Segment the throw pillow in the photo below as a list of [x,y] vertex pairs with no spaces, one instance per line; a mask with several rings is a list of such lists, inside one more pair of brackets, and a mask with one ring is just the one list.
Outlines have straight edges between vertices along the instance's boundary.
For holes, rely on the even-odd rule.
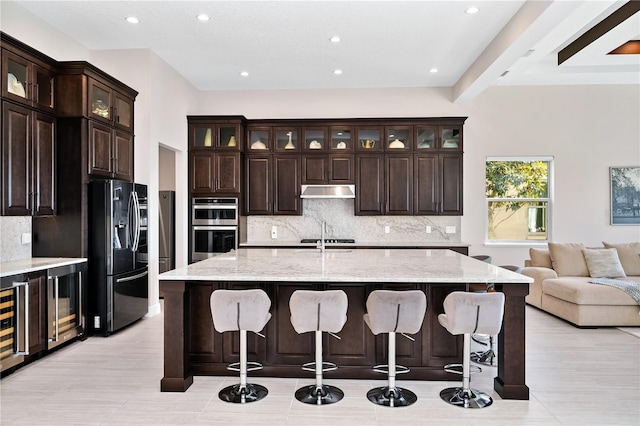
[[529,248],[529,254],[531,262],[531,266],[536,267],[544,267],[552,269],[552,263],[550,255],[549,250],[545,249],[541,249]]
[[589,272],[582,250],[586,247],[581,243],[550,243],[548,245],[553,268],[559,276],[589,276]]
[[621,264],[627,276],[640,276],[640,242],[620,243],[615,244],[611,243],[603,242],[604,248],[616,248]]
[[591,277],[596,278],[607,278],[626,277],[625,272],[620,262],[616,248],[606,248],[604,249],[584,249],[583,252],[586,263]]

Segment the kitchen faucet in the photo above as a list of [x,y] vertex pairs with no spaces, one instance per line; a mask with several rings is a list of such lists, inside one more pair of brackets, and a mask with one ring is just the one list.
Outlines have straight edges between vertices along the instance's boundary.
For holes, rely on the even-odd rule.
[[325,253],[326,243],[325,245],[326,228],[327,222],[323,220],[321,224],[321,237],[319,247],[323,253],[324,251]]

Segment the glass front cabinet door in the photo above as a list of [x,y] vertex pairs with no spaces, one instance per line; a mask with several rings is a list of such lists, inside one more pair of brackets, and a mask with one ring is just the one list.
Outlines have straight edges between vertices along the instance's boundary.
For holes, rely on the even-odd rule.
[[55,75],[52,69],[46,64],[39,64],[5,50],[2,54],[2,73],[3,77],[2,92],[2,96],[17,102],[46,111],[53,111],[54,107],[54,87]]

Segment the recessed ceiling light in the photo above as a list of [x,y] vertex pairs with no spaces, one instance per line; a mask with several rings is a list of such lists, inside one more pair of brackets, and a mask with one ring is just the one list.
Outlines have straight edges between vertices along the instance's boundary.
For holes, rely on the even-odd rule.
[[132,24],[136,24],[139,23],[139,19],[133,16],[130,16],[126,18],[126,21]]
[[246,77],[250,75],[249,74],[247,71],[244,71],[240,72],[240,74],[242,77]]
[[438,71],[438,69],[436,68],[432,68],[428,71],[431,73],[437,73]]
[[338,36],[334,36],[330,38],[330,41],[334,43],[337,43],[341,41],[341,38]]
[[198,16],[197,14],[197,19],[201,21],[206,21],[210,20],[210,17],[208,15],[204,14],[199,14]]
[[466,12],[464,13],[470,14],[474,14],[478,12],[480,10],[476,7],[470,7],[464,11]]
[[338,75],[342,74],[342,70],[338,69],[336,69],[332,72],[336,75]]

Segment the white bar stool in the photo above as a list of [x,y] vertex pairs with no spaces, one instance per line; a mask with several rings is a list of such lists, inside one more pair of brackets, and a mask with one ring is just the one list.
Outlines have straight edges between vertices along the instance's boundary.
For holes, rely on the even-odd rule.
[[374,404],[392,407],[408,406],[416,402],[417,398],[415,393],[407,389],[396,386],[395,379],[397,374],[409,373],[409,368],[396,365],[396,333],[399,333],[413,341],[415,339],[405,334],[416,334],[421,328],[426,310],[426,295],[420,290],[397,291],[385,290],[375,290],[368,296],[366,304],[367,312],[364,316],[364,320],[373,334],[388,333],[388,365],[377,365],[373,367],[374,371],[388,374],[388,384],[384,387],[372,388],[367,394],[367,398]]
[[[449,294],[443,302],[445,313],[438,315],[439,323],[453,335],[464,335],[462,372],[450,370],[451,365],[445,366],[446,371],[462,374],[463,378],[462,387],[447,388],[440,392],[440,397],[447,403],[465,408],[481,408],[491,405],[493,401],[489,395],[478,390],[470,388],[470,350],[471,334],[478,333],[493,335],[498,334],[501,328],[504,310],[504,294],[500,292],[482,293],[473,293],[457,291]],[[475,367],[480,371],[479,367]]]
[[315,362],[306,363],[301,368],[306,371],[315,371],[316,383],[313,385],[302,387],[295,392],[296,399],[304,403],[318,405],[326,405],[340,401],[344,396],[344,391],[334,386],[323,384],[323,372],[337,369],[335,363],[323,362],[322,353],[322,332],[326,332],[339,339],[334,333],[340,332],[346,322],[347,316],[348,301],[346,293],[341,290],[314,291],[310,290],[295,290],[290,299],[291,323],[298,334],[315,331]]
[[240,383],[226,387],[219,392],[219,398],[225,402],[240,403],[248,403],[262,400],[269,392],[263,385],[247,383],[247,372],[262,369],[261,363],[247,361],[247,331],[251,331],[264,338],[260,332],[265,326],[271,317],[269,311],[271,302],[266,292],[260,289],[236,290],[226,290],[220,289],[213,292],[210,299],[211,312],[215,330],[221,333],[228,331],[239,331],[240,335],[239,353],[240,359],[238,363],[233,363],[228,366],[228,370],[240,372]]

